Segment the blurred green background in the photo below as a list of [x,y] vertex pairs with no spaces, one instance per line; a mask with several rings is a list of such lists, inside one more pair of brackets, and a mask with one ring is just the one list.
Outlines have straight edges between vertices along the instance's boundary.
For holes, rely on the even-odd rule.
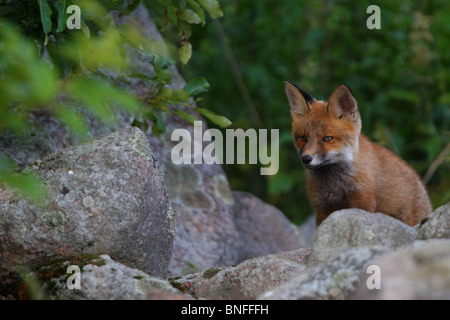
[[[358,102],[365,134],[401,156],[416,169],[425,180],[434,209],[450,200],[450,164],[449,153],[444,151],[450,139],[450,1],[372,1],[229,0],[220,2],[225,16],[210,23],[205,28],[194,26],[191,39],[194,53],[191,62],[182,70],[186,79],[203,74],[211,85],[210,90],[198,104],[224,115],[233,122],[232,128],[255,128],[280,129],[280,170],[276,176],[263,176],[259,175],[259,165],[224,165],[232,189],[249,191],[281,209],[293,222],[300,223],[312,210],[306,197],[304,172],[292,142],[290,113],[282,82],[290,79],[315,98],[326,99],[337,85],[345,83],[350,86]],[[365,26],[370,14],[366,13],[367,6],[377,4],[381,10],[381,30],[370,30]],[[170,31],[163,34],[170,39]]]

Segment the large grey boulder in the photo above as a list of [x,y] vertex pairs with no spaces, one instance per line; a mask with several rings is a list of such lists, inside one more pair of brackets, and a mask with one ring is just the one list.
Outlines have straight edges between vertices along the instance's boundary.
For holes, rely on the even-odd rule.
[[59,151],[40,161],[36,162],[29,168],[43,179],[48,188],[49,197],[37,204],[14,194],[8,190],[1,190],[0,215],[0,286],[6,286],[14,280],[15,264],[25,264],[31,269],[53,258],[71,257],[88,253],[106,253],[118,261],[139,269],[155,277],[165,278],[167,276],[174,234],[174,216],[158,165],[150,149],[146,136],[137,128],[129,127],[91,141]]
[[415,229],[394,218],[381,213],[372,213],[359,209],[344,209],[332,213],[319,227],[316,232],[308,261],[309,266],[330,261],[340,253],[353,248],[358,248],[376,246],[393,249],[406,244],[412,243],[415,239],[417,233]]

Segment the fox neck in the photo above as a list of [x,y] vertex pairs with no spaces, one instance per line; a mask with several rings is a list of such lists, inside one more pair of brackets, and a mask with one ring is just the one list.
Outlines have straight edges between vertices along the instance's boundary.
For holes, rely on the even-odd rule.
[[315,169],[307,169],[307,176],[308,184],[313,184],[315,190],[320,190],[320,192],[313,194],[311,200],[315,205],[323,205],[328,204],[334,206],[343,208],[347,206],[346,200],[347,196],[357,191],[360,187],[354,178],[357,170],[357,166],[355,162],[358,158],[358,151],[360,136],[359,136],[354,143],[351,149],[352,153],[352,157],[338,162],[329,164]]
[[355,192],[359,189],[359,184],[355,182],[354,178],[355,174],[355,170],[353,162],[342,161],[342,162],[330,164],[313,170],[307,170],[307,182],[309,187],[313,185],[313,189],[320,192],[308,193],[312,204],[317,207],[322,207],[344,208],[349,207],[349,203],[347,201],[347,197]]
[[323,179],[325,182],[331,178],[334,180],[347,180],[354,176],[354,167],[352,161],[341,161],[341,162],[325,165],[315,169],[310,169],[307,171],[309,175],[311,175],[318,179]]

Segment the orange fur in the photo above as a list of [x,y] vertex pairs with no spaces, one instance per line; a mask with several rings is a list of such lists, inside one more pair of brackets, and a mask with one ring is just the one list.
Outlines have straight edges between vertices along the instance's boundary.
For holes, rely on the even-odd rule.
[[316,213],[316,224],[320,225],[333,211],[346,208],[360,208],[370,212],[381,212],[398,219],[411,226],[416,224],[432,212],[432,208],[423,184],[415,171],[399,157],[390,151],[371,141],[361,133],[361,121],[356,101],[348,87],[344,85],[339,86],[330,97],[329,102],[318,101],[311,97],[293,84],[286,82],[285,87],[290,104],[293,121],[292,135],[303,163],[307,169],[306,173],[308,197]]

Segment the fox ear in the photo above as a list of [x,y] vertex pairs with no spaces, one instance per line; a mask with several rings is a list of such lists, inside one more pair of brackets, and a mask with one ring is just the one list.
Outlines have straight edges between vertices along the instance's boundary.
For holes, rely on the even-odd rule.
[[336,88],[330,97],[327,108],[327,111],[334,115],[336,118],[341,119],[343,118],[353,120],[357,120],[359,114],[358,111],[357,103],[350,89],[347,85],[343,84]]
[[294,118],[294,116],[304,116],[310,111],[309,104],[315,100],[313,98],[294,84],[290,82],[286,81],[284,83],[285,87],[285,91],[288,98],[291,110],[291,114]]

